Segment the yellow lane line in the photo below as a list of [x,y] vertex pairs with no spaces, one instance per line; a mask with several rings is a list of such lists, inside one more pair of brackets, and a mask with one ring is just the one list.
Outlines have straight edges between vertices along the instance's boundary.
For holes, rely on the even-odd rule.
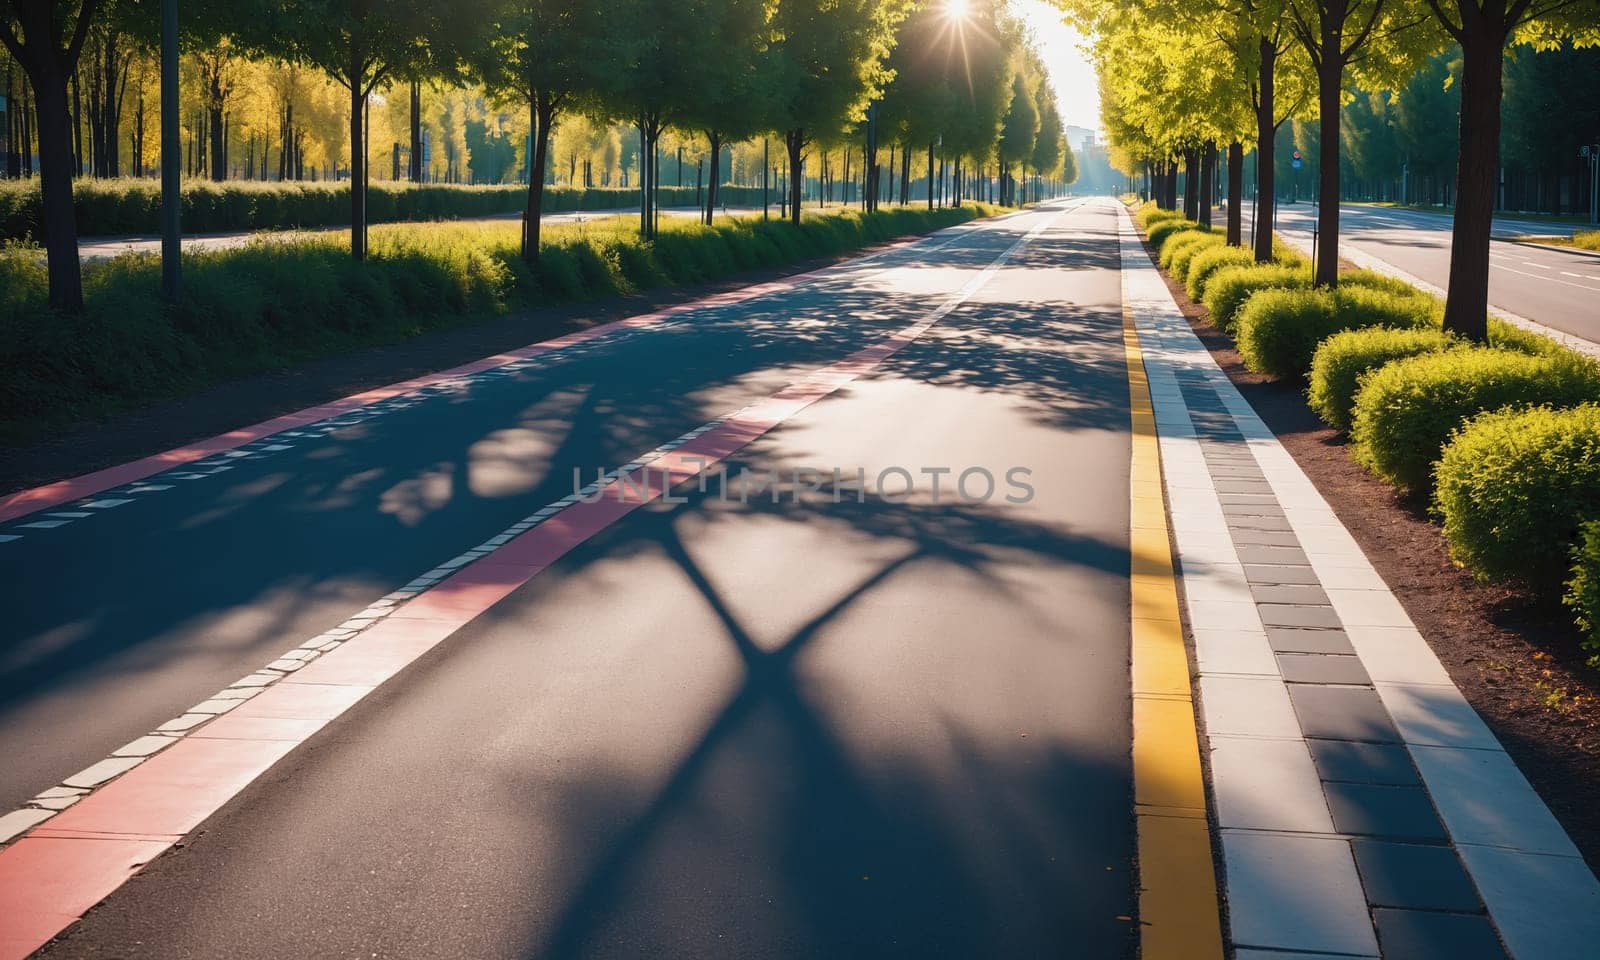
[[1142,960],[1222,960],[1223,949],[1211,837],[1208,823],[1188,664],[1180,620],[1153,408],[1138,335],[1129,307],[1123,303],[1123,329],[1129,379],[1132,432],[1130,487],[1133,766],[1140,883],[1139,906]]

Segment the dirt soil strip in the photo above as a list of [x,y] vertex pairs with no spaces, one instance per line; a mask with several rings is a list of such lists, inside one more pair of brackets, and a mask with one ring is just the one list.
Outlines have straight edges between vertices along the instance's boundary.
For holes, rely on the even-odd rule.
[[1301,385],[1277,383],[1246,369],[1230,338],[1210,322],[1205,309],[1188,299],[1184,287],[1160,272],[1196,335],[1333,508],[1435,652],[1469,703],[1477,710],[1564,827],[1592,870],[1600,866],[1600,805],[1595,802],[1596,784],[1600,784],[1600,672],[1588,667],[1569,613],[1559,606],[1500,585],[1480,582],[1450,561],[1445,539],[1428,515],[1426,503],[1406,498],[1355,464],[1344,437],[1321,421],[1306,403]]

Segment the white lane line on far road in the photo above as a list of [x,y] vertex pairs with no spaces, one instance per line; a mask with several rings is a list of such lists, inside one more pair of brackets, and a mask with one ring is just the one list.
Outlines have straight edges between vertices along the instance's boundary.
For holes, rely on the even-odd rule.
[[1515,274],[1582,289],[1600,292],[1600,286],[1593,286],[1575,283],[1568,281],[1551,278],[1541,274],[1533,274],[1501,265],[1495,265],[1499,269]]

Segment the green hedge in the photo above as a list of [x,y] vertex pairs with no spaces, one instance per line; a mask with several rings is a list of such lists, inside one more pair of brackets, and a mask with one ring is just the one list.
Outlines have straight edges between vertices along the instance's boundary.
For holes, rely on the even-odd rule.
[[1574,613],[1574,619],[1583,635],[1582,646],[1593,653],[1588,662],[1591,667],[1600,667],[1600,521],[1590,520],[1581,525],[1578,540],[1572,551],[1572,566],[1563,601]]
[[1152,201],[1147,201],[1134,212],[1134,219],[1139,228],[1147,232],[1155,223],[1165,220],[1180,220],[1184,217],[1181,211],[1164,209],[1160,207]]
[[52,428],[130,405],[189,392],[224,380],[375,343],[399,341],[428,329],[463,324],[474,317],[734,275],[740,271],[846,252],[893,237],[943,227],[998,212],[985,204],[966,204],[956,209],[895,208],[865,215],[853,210],[805,217],[798,229],[780,219],[728,218],[709,228],[684,218],[665,221],[655,242],[642,241],[627,219],[547,227],[536,273],[519,258],[516,224],[428,224],[378,226],[371,231],[369,259],[355,263],[342,236],[275,238],[224,250],[184,254],[182,301],[168,309],[158,297],[160,262],[153,254],[130,254],[84,264],[86,310],[76,317],[50,312],[43,258],[35,248],[0,248],[0,418],[0,442],[25,442]]
[[1162,268],[1171,271],[1173,263],[1173,258],[1180,252],[1191,246],[1200,245],[1209,245],[1221,242],[1222,238],[1208,232],[1194,229],[1179,232],[1167,237],[1161,248],[1158,258],[1158,262]]
[[[1223,235],[1197,229],[1193,232],[1202,239],[1188,242],[1175,251],[1170,259],[1170,276],[1180,284],[1184,283],[1188,273],[1190,263],[1199,253],[1225,245],[1225,239]],[[1180,234],[1168,240],[1168,246],[1181,242],[1188,235]]]
[[1275,264],[1226,267],[1208,280],[1203,302],[1214,324],[1231,334],[1237,321],[1238,312],[1252,295],[1261,290],[1277,288],[1308,288],[1311,284],[1311,277],[1308,271]]
[[1434,505],[1442,519],[1453,559],[1480,577],[1514,581],[1547,593],[1568,576],[1570,552],[1584,520],[1600,516],[1600,407],[1588,404],[1560,410],[1545,408],[1491,412],[1477,417],[1460,429],[1439,460]]
[[[1205,283],[1204,304],[1214,323],[1226,332],[1232,333],[1238,318],[1238,312],[1252,295],[1261,290],[1281,287],[1303,289],[1312,286],[1312,277],[1308,263],[1302,260],[1264,264],[1226,266]],[[1368,270],[1356,270],[1340,274],[1340,289],[1356,287],[1377,290],[1398,296],[1427,298],[1425,294],[1399,280]]]
[[1164,219],[1156,222],[1151,226],[1147,234],[1148,241],[1158,253],[1162,251],[1163,245],[1169,238],[1181,233],[1198,229],[1198,225],[1191,221],[1180,219]]
[[1457,341],[1441,330],[1374,328],[1340,331],[1321,341],[1315,352],[1311,369],[1307,403],[1328,424],[1340,430],[1349,429],[1355,397],[1361,378],[1370,371],[1398,359],[1446,349]]
[[1350,433],[1356,459],[1386,481],[1416,493],[1428,489],[1433,468],[1452,432],[1478,413],[1509,407],[1544,405],[1567,407],[1600,398],[1600,373],[1594,364],[1577,357],[1538,357],[1502,348],[1480,347],[1450,350],[1395,361],[1369,373],[1357,391]]
[[[189,181],[182,189],[182,229],[191,233],[340,226],[349,224],[350,200],[348,183],[327,182]],[[458,219],[519,212],[526,207],[527,187],[522,185],[420,185],[380,181],[368,186],[368,214],[372,223]],[[77,180],[73,186],[79,233],[86,236],[158,233],[161,197],[159,182],[151,179]],[[0,182],[0,239],[39,237],[38,180]],[[638,208],[637,189],[546,186],[542,208],[547,213]],[[760,205],[760,188],[723,186],[718,199],[730,206]],[[661,202],[664,206],[692,206],[697,202],[694,188],[662,187]]]
[[1211,278],[1222,270],[1253,265],[1253,257],[1249,252],[1237,247],[1224,246],[1203,249],[1191,257],[1185,278],[1186,291],[1191,301],[1198,303],[1202,302],[1206,288]]
[[1300,379],[1309,371],[1316,348],[1323,339],[1342,330],[1379,326],[1398,328],[1427,327],[1438,313],[1437,302],[1417,296],[1399,296],[1354,285],[1334,289],[1268,288],[1253,295],[1239,313],[1233,334],[1247,368],[1280,379]]

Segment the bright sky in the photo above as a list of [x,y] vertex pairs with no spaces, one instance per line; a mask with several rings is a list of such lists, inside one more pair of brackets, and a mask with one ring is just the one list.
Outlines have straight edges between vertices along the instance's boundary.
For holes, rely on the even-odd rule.
[[1033,32],[1036,44],[1048,70],[1065,124],[1099,130],[1099,100],[1094,68],[1080,48],[1087,39],[1064,21],[1060,8],[1043,0],[1009,0],[1013,10]]

